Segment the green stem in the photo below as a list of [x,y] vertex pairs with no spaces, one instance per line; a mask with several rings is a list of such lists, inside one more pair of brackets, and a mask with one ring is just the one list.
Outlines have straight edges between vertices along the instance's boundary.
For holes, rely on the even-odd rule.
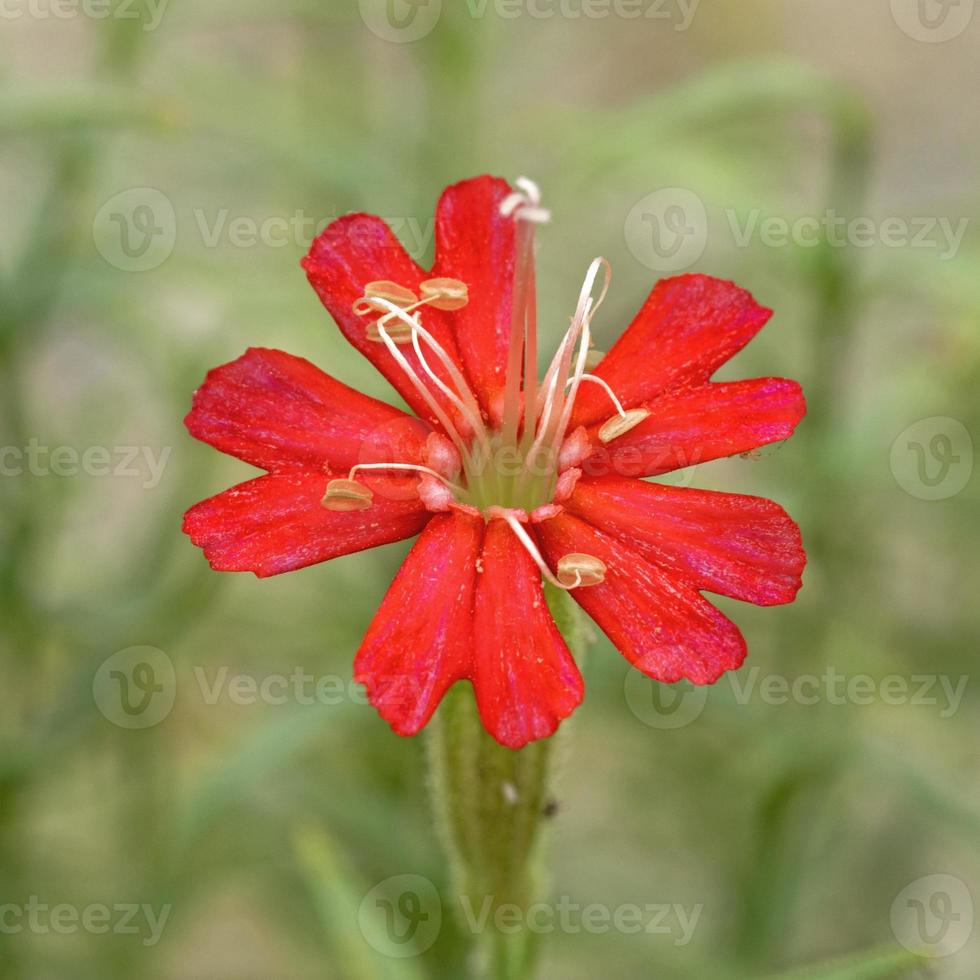
[[[515,751],[500,745],[486,732],[480,720],[471,688],[461,684],[449,692],[430,728],[429,749],[433,803],[452,865],[455,910],[463,929],[474,934],[473,976],[490,980],[528,980],[533,974],[537,952],[534,934],[526,929],[528,908],[541,898],[545,879],[540,867],[542,828],[549,810],[555,738],[541,740]],[[548,588],[548,602],[572,652],[581,660],[584,644],[581,614],[567,593]]]

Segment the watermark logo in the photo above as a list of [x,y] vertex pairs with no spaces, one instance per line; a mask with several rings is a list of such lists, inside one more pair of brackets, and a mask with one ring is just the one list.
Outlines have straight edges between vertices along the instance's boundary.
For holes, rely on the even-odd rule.
[[176,674],[172,661],[161,649],[148,646],[134,646],[116,652],[104,661],[98,669],[93,680],[93,698],[101,713],[112,723],[125,729],[145,729],[159,724],[169,716],[176,698]]
[[370,31],[382,40],[397,43],[408,43],[418,41],[430,34],[439,21],[442,11],[442,0],[359,0],[361,18]]
[[696,720],[704,709],[708,695],[708,687],[703,685],[696,686],[687,681],[682,681],[675,684],[666,684],[653,681],[635,668],[631,668],[627,674],[624,685],[625,696],[629,708],[637,718],[650,727],[665,730],[682,728]]
[[170,201],[160,190],[142,187],[129,189],[114,196],[99,209],[93,222],[93,237],[97,250],[108,263],[121,271],[134,272],[145,272],[159,267],[170,257],[176,244],[177,228],[176,213]]
[[438,937],[442,923],[442,903],[435,885],[428,879],[418,875],[404,874],[389,878],[375,886],[361,901],[358,912],[358,923],[362,934],[371,947],[390,958],[405,958],[419,955],[431,947]]
[[899,943],[911,952],[933,958],[941,958],[955,954],[964,947],[971,937],[974,926],[974,907],[971,893],[965,882],[950,874],[933,874],[918,879],[904,888],[893,901],[890,917],[893,932]]
[[689,267],[698,261],[706,249],[708,238],[708,222],[706,209],[702,199],[690,189],[673,187],[655,191],[636,202],[627,215],[624,230],[627,247],[635,259],[647,268],[657,272],[676,272]]
[[914,40],[929,43],[939,43],[951,40],[962,34],[970,24],[974,14],[975,0],[891,0],[891,10],[893,18],[898,26],[906,35]]
[[973,473],[973,443],[971,435],[962,422],[954,418],[938,416],[920,420],[907,427],[892,443],[890,458],[891,470],[899,486],[911,496],[921,500],[932,501],[945,499],[958,495],[967,485]]

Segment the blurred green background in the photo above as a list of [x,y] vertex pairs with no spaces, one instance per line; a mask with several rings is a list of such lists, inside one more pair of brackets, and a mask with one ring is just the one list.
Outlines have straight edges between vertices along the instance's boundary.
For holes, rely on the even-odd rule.
[[[351,657],[408,543],[267,580],[213,573],[179,530],[183,509],[251,475],[250,468],[189,439],[180,423],[206,370],[255,346],[282,347],[369,393],[391,400],[383,380],[342,339],[298,268],[315,226],[353,209],[386,215],[416,258],[429,257],[432,207],[444,184],[482,172],[536,178],[555,219],[537,237],[542,349],[554,348],[593,256],[612,261],[614,288],[596,323],[599,347],[609,347],[659,277],[689,268],[737,280],[777,314],[723,377],[783,375],[803,382],[810,415],[786,445],[674,474],[670,482],[772,496],[800,522],[811,560],[796,604],[768,610],[719,601],[745,632],[751,654],[742,672],[707,692],[654,690],[601,638],[587,657],[587,700],[563,731],[563,763],[549,843],[551,902],[669,908],[658,932],[568,928],[546,937],[543,978],[763,978],[872,949],[871,959],[814,977],[910,976],[905,947],[931,952],[928,976],[976,978],[980,799],[977,785],[978,489],[970,434],[980,433],[980,237],[974,219],[980,199],[980,24],[971,1],[705,0],[372,3],[5,0],[0,25],[0,396],[2,400],[0,978],[282,980],[463,977],[467,934],[450,913],[449,880],[426,800],[424,740],[397,739],[350,685]],[[364,926],[366,894],[398,875],[421,876],[443,897],[442,927],[398,958]],[[115,905],[147,905],[127,932]],[[274,697],[251,690],[271,677]]]

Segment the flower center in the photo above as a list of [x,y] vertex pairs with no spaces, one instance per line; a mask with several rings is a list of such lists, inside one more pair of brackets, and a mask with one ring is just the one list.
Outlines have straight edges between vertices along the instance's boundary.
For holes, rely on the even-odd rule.
[[[449,311],[460,309],[469,301],[468,285],[456,279],[434,278],[420,283],[418,293],[391,281],[371,281],[353,307],[355,313],[366,318],[365,333],[370,340],[384,344],[428,405],[458,453],[458,466],[425,466],[407,463],[359,464],[345,478],[330,481],[323,505],[336,511],[371,507],[372,492],[354,479],[357,471],[368,469],[418,471],[440,482],[456,502],[474,507],[488,517],[503,517],[553,585],[568,589],[600,583],[606,571],[601,561],[589,555],[569,554],[559,561],[557,578],[551,573],[516,513],[525,515],[553,500],[563,467],[562,451],[577,394],[583,382],[601,385],[616,411],[598,430],[599,441],[608,442],[633,428],[649,414],[643,409],[626,411],[606,382],[586,371],[596,356],[592,348],[591,323],[609,288],[610,268],[606,259],[595,258],[587,272],[570,325],[542,379],[538,380],[534,256],[535,225],[549,221],[549,213],[541,207],[538,187],[521,177],[516,191],[502,202],[501,213],[515,221],[515,260],[510,337],[500,422],[491,428],[460,369],[420,321],[425,307]],[[433,394],[430,385],[439,390],[458,413],[455,422]],[[401,348],[412,347],[419,367],[413,366]],[[432,369],[434,361],[443,367],[445,380]],[[597,299],[593,296],[600,273],[603,279]]]

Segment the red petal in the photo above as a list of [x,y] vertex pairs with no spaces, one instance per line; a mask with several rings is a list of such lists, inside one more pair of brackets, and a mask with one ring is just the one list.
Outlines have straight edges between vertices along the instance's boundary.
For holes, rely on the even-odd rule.
[[[732,283],[696,273],[659,281],[627,329],[593,372],[609,383],[626,408],[654,399],[668,388],[680,385],[702,385],[722,365],[750,341],[771,316],[771,311],[757,304],[749,293]],[[587,386],[578,395],[572,426],[593,424],[613,414],[608,399],[597,386]]]
[[580,465],[587,476],[617,475],[634,477],[653,476],[716,459],[742,453],[789,437],[806,411],[802,390],[796,382],[776,377],[733,382],[715,383],[668,392],[646,406],[652,414],[637,426],[605,445],[599,442],[596,425],[588,432],[596,451]]
[[329,511],[320,504],[330,476],[318,473],[292,472],[264,476],[239,485],[192,507],[185,515],[183,528],[195,545],[200,546],[214,569],[221,571],[251,571],[262,578],[416,535],[425,525],[430,516],[413,491],[406,501],[402,481],[371,477],[365,480],[374,492],[374,504],[368,509],[349,512]]
[[737,668],[745,658],[745,643],[737,628],[683,578],[665,572],[613,537],[566,513],[535,526],[548,561],[553,567],[567,553],[585,553],[601,559],[607,567],[606,579],[598,585],[576,588],[570,594],[586,610],[628,660],[640,670],[658,681],[675,682],[685,677],[698,684],[714,683],[724,671]]
[[423,728],[448,688],[457,680],[469,676],[472,654],[473,604],[477,561],[484,526],[482,518],[456,513],[433,517],[402,565],[371,624],[355,659],[355,680],[366,685],[369,700],[399,735],[413,735]]
[[674,570],[701,589],[762,605],[792,602],[799,588],[806,558],[797,525],[776,502],[757,497],[659,485],[633,479],[611,476],[580,480],[564,506],[569,511],[623,541],[649,561],[668,571]]
[[474,621],[475,659],[473,678],[478,708],[485,727],[500,743],[516,750],[533,740],[552,736],[559,724],[583,700],[583,684],[579,670],[549,612],[542,589],[540,571],[504,520],[493,520],[487,526],[477,584]]
[[[379,218],[363,214],[353,214],[335,221],[316,238],[302,263],[311,284],[349,342],[373,363],[419,416],[439,424],[425,400],[383,343],[369,340],[366,335],[367,317],[355,314],[351,308],[369,282],[383,280],[393,281],[417,293],[420,282],[430,277],[406,252],[388,226]],[[444,314],[426,307],[422,317],[423,324],[459,368],[460,363],[451,328]],[[421,367],[411,345],[403,345],[400,350],[434,397],[455,422],[457,412]],[[448,374],[434,353],[425,359],[444,382],[449,383]]]
[[436,210],[436,259],[431,275],[459,279],[467,284],[469,300],[466,306],[452,313],[456,342],[469,378],[485,410],[489,412],[495,396],[504,388],[511,319],[511,300],[514,270],[514,218],[500,215],[500,205],[512,188],[501,178],[483,176],[451,186],[443,192]]
[[425,424],[399,410],[360,393],[335,380],[304,359],[275,350],[251,348],[238,359],[210,371],[203,385],[197,390],[185,424],[192,435],[223,451],[269,471],[295,469],[344,471],[358,463],[377,461],[419,463],[424,442],[430,430]]

